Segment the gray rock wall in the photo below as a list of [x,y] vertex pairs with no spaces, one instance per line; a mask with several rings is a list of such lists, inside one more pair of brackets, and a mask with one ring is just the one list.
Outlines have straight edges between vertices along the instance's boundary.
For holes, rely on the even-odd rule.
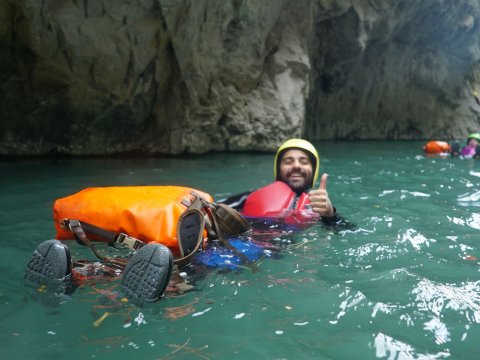
[[275,147],[279,140],[290,134],[301,135],[305,109],[305,100],[308,94],[309,73],[310,69],[306,40],[311,20],[303,15],[310,13],[310,1],[281,1],[277,0],[261,1],[191,1],[163,0],[161,4],[168,31],[171,35],[172,45],[185,89],[187,108],[183,115],[187,128],[181,127],[178,136],[180,140],[178,151],[200,152],[211,149],[220,150],[266,150]]
[[318,139],[427,139],[431,138],[448,139],[465,137],[469,132],[480,131],[479,115],[480,108],[471,94],[476,89],[480,90],[478,75],[480,33],[479,28],[480,10],[478,1],[417,0],[381,1],[346,0],[342,1],[317,1],[313,41],[310,46],[312,55],[312,88],[307,115],[308,133]]
[[80,154],[105,154],[127,151],[174,153],[199,153],[211,150],[266,150],[276,146],[281,139],[291,135],[301,136],[308,93],[310,67],[307,52],[307,35],[310,28],[310,1],[284,0],[253,1],[223,0],[184,1],[180,0],[98,0],[14,0],[3,4],[0,13],[9,25],[1,29],[0,45],[8,56],[0,60],[5,80],[0,86],[0,94],[8,96],[1,103],[0,154],[34,154],[54,152]]
[[476,0],[261,0],[3,0],[0,7],[0,154],[110,154],[120,152],[165,153],[199,153],[215,150],[272,150],[285,139],[296,135],[314,139],[414,139],[463,137],[469,132],[479,130],[479,108],[471,94],[476,88],[480,92],[479,35],[480,6]]

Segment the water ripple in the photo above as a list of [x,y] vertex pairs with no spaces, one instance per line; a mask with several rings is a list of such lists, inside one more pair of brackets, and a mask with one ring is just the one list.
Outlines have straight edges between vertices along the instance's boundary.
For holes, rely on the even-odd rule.
[[428,197],[432,196],[429,194],[417,191],[397,190],[385,190],[381,192],[383,193],[378,194],[379,197],[383,197],[391,194],[400,193],[400,199],[404,199],[409,195],[415,197]]
[[447,352],[439,352],[435,354],[418,354],[411,345],[405,343],[395,339],[387,335],[382,333],[378,333],[374,340],[374,345],[376,352],[376,356],[380,358],[388,357],[389,360],[402,359],[402,360],[411,359],[444,359],[449,357],[451,355]]
[[417,307],[419,310],[429,312],[438,317],[442,316],[446,310],[452,310],[459,314],[463,314],[470,323],[480,324],[480,281],[463,283],[459,286],[451,284],[439,284],[425,279],[420,281],[412,292],[416,297]]
[[480,214],[476,213],[472,213],[470,217],[465,220],[462,219],[457,217],[453,217],[447,216],[448,220],[453,223],[457,225],[465,226],[465,225],[474,229],[479,230],[480,228]]
[[434,317],[429,321],[424,324],[424,329],[433,333],[435,337],[435,342],[440,345],[450,341],[450,333],[448,330],[446,325],[438,318]]
[[404,231],[402,229],[397,236],[397,243],[401,244],[408,242],[413,246],[415,250],[421,250],[424,246],[429,248],[431,242],[435,242],[435,239],[428,239],[423,235],[416,230],[411,228]]
[[462,206],[475,207],[480,207],[480,191],[476,191],[472,193],[470,193],[462,194],[457,197],[458,204]]
[[345,315],[346,315],[348,309],[352,308],[355,309],[361,303],[366,299],[365,295],[358,291],[352,294],[351,295],[352,290],[348,287],[338,296],[346,298],[339,305],[340,309],[336,316],[336,319],[330,321],[330,324],[337,324],[339,319]]

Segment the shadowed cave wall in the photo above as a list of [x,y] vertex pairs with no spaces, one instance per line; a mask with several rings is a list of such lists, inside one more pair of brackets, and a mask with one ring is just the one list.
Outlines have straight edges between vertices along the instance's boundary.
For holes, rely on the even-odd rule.
[[286,138],[299,135],[312,139],[396,139],[459,138],[479,129],[480,108],[471,93],[479,87],[479,33],[480,6],[476,0],[406,0],[399,2],[383,0],[200,0],[121,0],[6,0],[0,6],[0,155],[75,154],[109,154],[127,152],[176,154],[250,150],[270,151]]

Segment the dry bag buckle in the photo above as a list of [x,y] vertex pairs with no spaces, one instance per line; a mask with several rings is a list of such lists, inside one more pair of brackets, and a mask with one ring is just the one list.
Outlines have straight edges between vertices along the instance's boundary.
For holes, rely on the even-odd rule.
[[145,244],[141,241],[135,238],[131,237],[124,233],[120,233],[115,236],[115,242],[116,244],[120,244],[126,246],[130,249],[134,251],[135,251],[144,246]]
[[60,221],[59,219],[59,224],[62,229],[67,231],[71,231],[68,225],[69,221],[68,219],[61,219]]

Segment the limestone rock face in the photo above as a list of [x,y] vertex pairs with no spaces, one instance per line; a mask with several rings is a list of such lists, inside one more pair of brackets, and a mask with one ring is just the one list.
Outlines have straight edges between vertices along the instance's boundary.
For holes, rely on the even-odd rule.
[[55,152],[78,154],[105,154],[129,151],[172,153],[199,153],[211,150],[267,150],[276,146],[284,137],[301,135],[309,86],[310,65],[307,49],[311,2],[294,0],[243,1],[239,0],[205,0],[201,1],[177,0],[105,0],[99,1],[77,0],[12,0],[1,4],[0,44],[2,52],[0,64],[2,70],[0,154],[37,154]]
[[41,0],[3,0],[0,6],[0,155],[65,153],[70,154],[109,154],[121,152],[162,153],[201,153],[209,151],[272,150],[288,137],[303,136],[312,139],[415,139],[464,137],[470,131],[479,131],[480,106],[473,100],[472,91],[480,91],[480,3],[476,0],[261,0]]
[[480,2],[471,0],[446,1],[442,0],[366,1],[357,0],[331,1],[318,0],[316,4],[313,42],[309,48],[312,55],[312,84],[307,113],[308,134],[317,139],[448,139],[465,137],[469,132],[480,131],[479,115],[480,108],[471,93],[476,90],[480,91],[478,62],[480,58]]

